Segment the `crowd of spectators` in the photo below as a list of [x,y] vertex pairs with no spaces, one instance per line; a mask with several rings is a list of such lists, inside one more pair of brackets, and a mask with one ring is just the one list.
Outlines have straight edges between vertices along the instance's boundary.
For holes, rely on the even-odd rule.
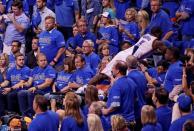
[[194,115],[193,111],[194,95],[194,0],[0,0],[0,117],[10,114],[18,114],[21,118],[15,117],[7,123],[1,118],[2,123],[1,129],[10,128],[10,130],[24,130],[21,123],[21,119],[25,121],[26,125],[25,130],[33,131],[110,131],[190,131],[194,130]]

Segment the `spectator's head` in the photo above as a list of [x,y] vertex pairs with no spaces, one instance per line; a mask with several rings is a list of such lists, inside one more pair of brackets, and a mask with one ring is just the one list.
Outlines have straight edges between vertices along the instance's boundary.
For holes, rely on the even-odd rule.
[[161,39],[162,35],[162,31],[160,27],[156,26],[151,29],[151,34],[159,39]]
[[168,101],[168,97],[169,95],[167,91],[163,88],[156,88],[154,93],[153,94],[152,99],[153,103],[154,103],[158,109],[159,106],[166,105]]
[[33,51],[37,51],[38,49],[39,38],[37,37],[33,37],[32,42],[32,49]]
[[99,55],[103,57],[105,56],[109,56],[110,55],[110,51],[109,46],[108,44],[101,44],[100,46],[99,44],[98,51]]
[[75,56],[75,61],[74,59],[76,69],[79,69],[84,67],[85,65],[85,60],[83,56],[79,54]]
[[102,6],[105,8],[110,7],[108,8],[112,8],[112,7],[111,3],[112,4],[111,0],[102,0]]
[[2,53],[0,56],[0,67],[7,67],[9,64],[9,58],[7,54],[6,53]]
[[16,66],[20,68],[22,68],[24,66],[25,62],[24,55],[20,53],[19,53],[15,56],[16,58]]
[[77,24],[75,24],[72,26],[73,30],[73,36],[76,36],[77,35],[79,31],[78,30]]
[[85,19],[82,18],[77,21],[77,25],[79,33],[84,34],[88,33],[87,32],[87,23]]
[[168,70],[169,64],[167,61],[163,60],[159,62],[158,62],[157,66],[157,70],[158,74],[160,74],[166,72]]
[[160,0],[152,0],[150,1],[151,11],[154,13],[156,13],[160,10],[161,2]]
[[135,8],[128,8],[125,12],[125,17],[126,21],[131,22],[131,21],[135,21],[136,20],[137,10],[136,12]]
[[37,63],[40,68],[45,68],[47,65],[48,64],[47,59],[45,54],[42,53],[38,53],[40,54],[37,54],[36,59],[37,57]]
[[112,24],[112,22],[111,17],[109,12],[103,12],[101,15],[101,23],[104,25],[108,25]]
[[94,48],[94,42],[91,40],[86,40],[83,42],[82,49],[83,53],[86,55],[88,55],[92,53]]
[[47,31],[51,31],[55,26],[55,18],[52,16],[47,16],[45,19],[45,28]]
[[125,119],[120,115],[113,115],[111,118],[111,123],[112,131],[127,131],[128,130]]
[[144,105],[141,110],[141,119],[142,125],[151,124],[156,124],[157,123],[157,119],[155,111],[153,107],[149,105]]
[[85,104],[89,106],[90,106],[92,102],[97,101],[99,100],[98,95],[98,91],[96,87],[91,85],[88,85],[88,86],[85,91]]
[[80,111],[80,105],[78,97],[75,93],[71,92],[68,92],[65,96],[64,101],[63,99],[64,111],[65,111],[64,114],[65,118],[67,116],[72,116],[76,121],[78,125],[82,125],[83,123],[83,118]]
[[131,47],[133,45],[131,43],[127,41],[123,41],[121,44],[121,50],[125,50]]
[[140,10],[139,12],[138,10],[137,19],[138,25],[140,29],[140,30],[144,29],[148,26],[149,22],[149,14],[144,10]]
[[13,1],[13,2],[11,6],[12,11],[16,17],[17,16],[18,16],[22,14],[22,12],[23,6],[22,1],[18,0],[17,0]]
[[187,94],[181,94],[178,98],[177,100],[180,111],[184,113],[189,113],[191,111],[192,101],[191,97],[186,95]]
[[74,70],[75,70],[75,66],[73,62],[73,58],[71,57],[67,57],[64,61],[64,71],[70,73]]
[[170,62],[174,62],[178,60],[180,56],[180,52],[178,48],[174,47],[170,47],[168,48],[167,49],[165,55],[165,59]]
[[103,129],[101,121],[98,115],[94,114],[88,114],[87,120],[89,131],[103,131]]
[[40,11],[41,10],[46,6],[46,0],[36,0],[37,7]]
[[183,128],[182,131],[194,131],[194,121],[192,120],[188,120],[183,124]]
[[99,72],[101,72],[111,60],[110,56],[104,56],[101,61],[99,65]]
[[102,114],[101,110],[102,108],[102,107],[99,102],[100,101],[96,102],[92,102],[92,103],[89,108],[89,113],[95,114],[99,116],[103,115]]
[[130,69],[136,69],[138,66],[138,62],[137,58],[131,55],[129,55],[126,59],[127,65],[129,70]]
[[45,112],[47,111],[48,103],[48,101],[44,96],[40,95],[36,95],[33,102],[33,108],[36,113]]
[[16,40],[14,40],[13,42],[12,40],[11,50],[13,54],[19,53],[21,48],[22,43]]
[[115,65],[114,65],[112,69],[112,73],[113,77],[117,77],[121,75],[121,76],[124,75],[125,76],[127,72],[127,66],[126,62],[122,61],[117,61]]

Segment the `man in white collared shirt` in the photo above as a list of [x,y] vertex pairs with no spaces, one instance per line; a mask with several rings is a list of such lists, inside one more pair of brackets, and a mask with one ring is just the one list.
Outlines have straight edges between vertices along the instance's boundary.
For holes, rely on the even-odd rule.
[[37,34],[41,33],[40,32],[45,30],[45,19],[47,16],[51,16],[55,18],[56,18],[56,16],[54,12],[48,8],[46,6],[46,0],[36,0],[36,6],[34,6],[32,21],[33,21],[34,31]]

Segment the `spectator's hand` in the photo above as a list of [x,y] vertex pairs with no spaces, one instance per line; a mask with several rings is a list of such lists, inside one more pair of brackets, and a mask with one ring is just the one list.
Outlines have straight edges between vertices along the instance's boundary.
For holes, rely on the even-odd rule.
[[77,46],[75,50],[79,53],[82,53],[82,48],[81,48]]
[[15,16],[11,14],[7,14],[8,19],[10,19],[13,23],[15,20]]
[[64,87],[64,88],[60,90],[60,92],[65,93],[69,91],[71,89],[69,88],[71,87],[68,86]]
[[74,83],[69,83],[68,86],[70,88],[78,88],[79,86],[77,83],[73,82]]
[[39,34],[43,31],[39,28],[34,28],[33,31],[37,34]]
[[11,90],[11,88],[4,88],[2,94],[4,95],[8,94]]
[[177,19],[178,22],[182,20],[184,20],[188,18],[189,18],[189,14],[185,12],[181,12],[180,18],[179,16]]
[[97,44],[101,44],[102,42],[102,40],[98,40],[97,38],[96,42]]
[[36,90],[36,88],[34,87],[32,87],[28,89],[29,92],[34,93]]
[[147,70],[147,66],[146,68],[143,64],[140,64],[140,70],[141,68],[142,72],[145,72]]
[[52,66],[56,65],[55,64],[55,62],[51,61],[50,64]]

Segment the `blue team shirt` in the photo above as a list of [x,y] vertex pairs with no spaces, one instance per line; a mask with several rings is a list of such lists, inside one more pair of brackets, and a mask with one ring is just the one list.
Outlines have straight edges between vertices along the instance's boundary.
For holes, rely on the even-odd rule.
[[194,115],[192,114],[194,113],[183,116],[180,118],[174,121],[171,125],[169,131],[182,131],[183,125],[186,121],[190,119],[193,120],[194,120]]
[[187,20],[182,20],[181,22],[182,26],[181,31],[182,35],[194,35],[194,25],[193,27],[194,19],[194,1],[192,0],[182,0],[181,4],[178,10],[180,12],[185,12],[189,14],[189,18],[185,19]]
[[52,111],[47,111],[36,115],[35,119],[33,119],[33,120],[29,126],[28,130],[31,131],[58,131],[59,125],[59,118],[58,114]]
[[158,123],[160,123],[162,127],[163,131],[168,131],[170,127],[171,123],[172,113],[172,109],[167,106],[162,106],[156,109],[156,113],[158,121]]
[[169,17],[165,11],[161,10],[154,16],[152,15],[151,21],[150,22],[147,28],[148,32],[146,33],[150,33],[152,28],[158,26],[156,27],[160,27],[162,29],[163,35],[161,36],[163,36],[168,32],[172,30],[172,22],[171,22]]
[[[26,66],[22,67],[21,69],[17,69],[16,67],[9,69],[6,76],[6,80],[10,81],[10,85],[11,87],[18,83],[22,80],[26,80],[24,81],[28,80],[29,76],[30,76],[31,70]],[[17,90],[19,90],[18,88]]]
[[163,131],[161,126],[158,122],[156,125],[152,124],[148,124],[144,125],[142,129],[140,130],[143,131]]
[[14,54],[11,52],[9,56],[9,68],[12,68],[16,66],[16,62],[15,64],[16,60]]
[[164,87],[169,93],[173,90],[174,86],[179,85],[183,84],[182,83],[182,68],[181,66],[182,62],[178,61],[170,65],[167,71],[164,82]]
[[111,126],[106,119],[105,116],[101,115],[103,116],[100,116],[100,118],[104,131],[109,131],[111,127]]
[[126,0],[123,2],[119,2],[119,0],[114,0],[114,5],[116,9],[116,18],[119,19],[124,19],[125,17],[125,13],[126,9],[128,9],[129,8],[131,4],[131,0]]
[[[52,67],[48,65],[49,66],[47,66],[43,69],[37,66],[38,67],[35,67],[31,73],[31,77],[33,78],[33,86],[36,86],[41,84],[44,83],[46,78],[55,79],[56,77],[56,72]],[[45,94],[51,91],[51,87],[50,86],[40,90],[44,92],[42,93],[46,93]]]
[[74,39],[75,45],[81,48],[84,41],[90,39],[88,40],[92,40],[94,42],[95,48],[96,46],[96,38],[95,34],[91,33],[92,32],[87,32],[84,36],[79,33],[74,37]]
[[[61,32],[60,32],[55,29],[52,30],[48,32],[49,31],[42,31],[44,32],[40,33],[39,38],[39,42],[40,52],[44,53],[46,56],[49,64],[52,60],[53,60],[57,53],[60,48],[65,47],[65,43],[64,38]],[[61,56],[59,61],[62,61],[63,57]]]
[[147,81],[143,73],[138,70],[134,69],[136,70],[132,70],[128,73],[127,77],[128,75],[128,78],[132,79],[136,85],[135,91],[137,99],[137,101],[135,101],[135,114],[136,118],[140,118],[141,110],[142,106],[146,104],[145,99],[145,93],[147,90]]
[[59,91],[68,85],[70,78],[72,75],[71,73],[68,73],[64,71],[60,71],[62,72],[58,72],[57,77],[55,81],[56,85],[56,90]]
[[127,34],[123,32],[122,35],[122,41],[126,41],[132,44],[132,45],[136,44],[136,42],[139,38],[139,31],[137,23],[133,22],[129,22],[129,23],[122,25],[126,31],[127,31],[134,36],[135,40],[130,39],[127,35]]
[[100,58],[96,53],[92,52],[92,53],[87,56],[88,55],[83,55],[85,59],[86,63],[86,65],[90,67],[93,71],[95,74],[97,72],[99,63],[100,63]]
[[165,79],[166,72],[160,73],[158,73],[156,68],[149,68],[148,71],[149,75],[153,78],[156,79],[157,83],[158,82],[157,86],[159,86],[164,83],[164,79]]
[[83,124],[79,126],[74,118],[70,116],[68,116],[64,118],[61,126],[61,130],[59,131],[88,131],[88,128],[86,119],[84,117],[84,123]]
[[134,112],[134,99],[135,95],[133,81],[125,76],[118,78],[114,83],[110,89],[108,93],[107,108],[113,107],[117,107],[117,110],[116,110],[110,114],[109,115],[108,117],[110,118],[113,115],[117,114],[122,115],[125,119],[125,120],[129,122],[129,121],[133,121],[135,119]]
[[179,3],[174,1],[175,0],[168,1],[170,0],[165,1],[167,2],[163,2],[162,7],[163,8],[168,9],[168,10],[170,14],[170,18],[176,17],[175,16],[175,14],[177,10],[179,7]]
[[78,84],[84,85],[88,83],[90,79],[94,76],[94,73],[90,67],[86,66],[85,67],[78,69],[73,73],[71,79],[70,77],[70,82],[74,82]]
[[118,54],[119,49],[118,36],[118,32],[117,28],[113,25],[109,25],[109,26],[100,27],[99,32],[102,36],[101,39],[102,40],[108,40],[111,42],[109,43],[110,53],[112,55],[116,55],[117,52]]

